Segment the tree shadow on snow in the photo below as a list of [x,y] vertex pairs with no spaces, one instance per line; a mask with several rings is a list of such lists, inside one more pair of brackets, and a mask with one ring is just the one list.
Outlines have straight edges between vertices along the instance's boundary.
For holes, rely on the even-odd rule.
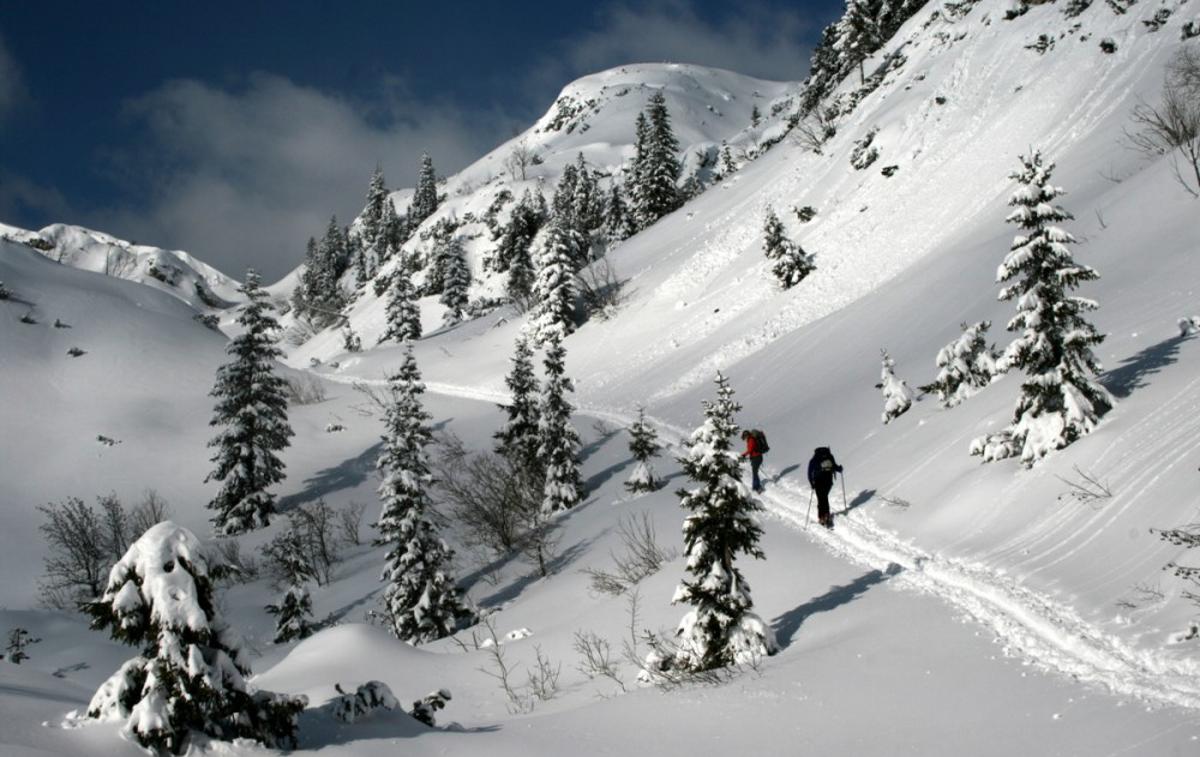
[[866,489],[858,492],[849,502],[845,504],[842,514],[847,513],[862,506],[872,499],[877,492],[875,489]]
[[278,511],[282,513],[295,507],[338,491],[352,489],[362,484],[375,469],[377,460],[382,450],[382,442],[378,442],[355,457],[347,459],[333,467],[322,470],[304,481],[304,487],[301,491],[278,498]]
[[[528,573],[517,578],[478,602],[480,607],[489,607],[500,606],[517,598],[527,588],[543,578],[536,570],[536,566],[531,565]],[[597,537],[593,537],[579,541],[558,553],[548,561],[547,567],[550,574],[544,578],[550,578],[559,573],[567,566],[584,554]]]
[[[308,708],[299,714],[298,745],[303,750],[317,750],[332,746],[346,745],[359,741],[380,741],[386,739],[398,739],[417,738],[434,730],[451,730],[462,733],[488,733],[498,731],[500,726],[492,725],[466,728],[456,724],[450,726],[433,729],[417,721],[406,713],[398,712],[377,711],[351,724],[343,723],[335,719],[325,705]],[[394,691],[401,703],[407,701],[406,697],[415,696],[416,692],[409,693]],[[361,682],[342,681],[343,687],[350,691]]]
[[825,594],[815,598],[776,618],[772,623],[780,648],[789,646],[795,634],[809,616],[822,612],[829,612],[853,601],[872,587],[883,582],[900,573],[903,569],[897,564],[891,563],[885,571],[873,570],[861,576],[848,584],[831,587]]
[[1163,341],[1145,348],[1136,354],[1122,361],[1120,366],[1103,374],[1100,379],[1101,383],[1118,399],[1128,398],[1135,390],[1148,386],[1147,377],[1160,372],[1165,367],[1177,362],[1180,346],[1195,337],[1189,336],[1177,335]]

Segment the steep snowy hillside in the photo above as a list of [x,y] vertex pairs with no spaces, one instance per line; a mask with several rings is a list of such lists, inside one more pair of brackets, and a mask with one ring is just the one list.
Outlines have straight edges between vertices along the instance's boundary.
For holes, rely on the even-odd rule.
[[36,232],[0,224],[0,240],[23,244],[57,262],[69,266],[147,285],[170,294],[205,312],[226,307],[241,298],[237,292],[238,282],[182,251],[167,250],[120,240],[107,234],[77,226],[55,224]]
[[[582,157],[590,169],[602,177],[602,191],[606,193],[612,181],[624,181],[622,174],[634,153],[635,123],[652,93],[663,92],[680,146],[684,177],[696,174],[707,181],[716,167],[722,142],[745,135],[755,109],[765,114],[789,101],[799,85],[764,81],[721,70],[681,64],[641,64],[623,66],[582,78],[565,87],[546,114],[525,132],[504,143],[462,171],[446,179],[437,189],[446,199],[403,248],[408,253],[428,255],[432,247],[428,232],[446,218],[458,222],[456,233],[464,242],[473,277],[472,298],[501,296],[504,278],[484,271],[483,258],[496,246],[487,222],[490,210],[499,222],[505,222],[514,204],[526,190],[542,194],[548,202],[564,169]],[[349,325],[366,345],[373,345],[385,330],[385,300],[369,284],[347,311]],[[305,343],[293,353],[295,364],[307,366],[311,358],[327,359],[342,350],[342,335],[335,327]],[[426,331],[435,331],[444,310],[434,296],[421,301]],[[412,190],[404,189],[389,195],[400,213],[405,213],[412,199]],[[518,147],[528,155],[530,161],[520,170],[509,159]],[[390,265],[382,267],[378,275],[388,275],[395,269]],[[342,286],[353,286],[352,275],[348,274]]]
[[[1197,11],[1187,2],[1012,5],[1008,0],[967,0],[922,8],[864,68],[871,87],[860,88],[857,69],[833,92],[835,132],[817,152],[795,131],[778,142],[799,89],[691,66],[625,66],[572,83],[537,125],[438,187],[447,197],[427,225],[454,217],[478,279],[472,298],[499,291],[480,266],[492,243],[485,216],[500,196],[552,185],[578,154],[610,179],[630,156],[634,118],[660,88],[691,167],[726,141],[739,167],[680,209],[607,252],[625,297],[611,318],[590,320],[565,340],[586,500],[553,521],[558,546],[545,577],[516,551],[498,555],[472,542],[440,498],[459,583],[489,623],[414,649],[376,627],[385,548],[369,544],[378,508],[380,411],[369,395],[402,360],[398,346],[374,346],[384,324],[384,300],[367,284],[346,311],[364,351],[343,353],[340,323],[291,350],[291,367],[328,380],[322,400],[288,409],[296,437],[284,455],[289,479],[276,488],[284,511],[323,501],[336,510],[365,507],[360,533],[341,539],[327,576],[311,584],[315,616],[329,625],[305,641],[274,644],[265,605],[280,596],[268,571],[225,586],[220,606],[251,649],[255,685],[312,698],[301,719],[299,751],[326,754],[720,754],[1191,755],[1200,741],[1200,644],[1191,584],[1163,567],[1200,561],[1150,531],[1196,522],[1200,513],[1200,340],[1178,332],[1177,318],[1200,313],[1200,202],[1178,186],[1168,157],[1149,158],[1124,146],[1134,106],[1158,100],[1164,69]],[[0,632],[21,625],[43,639],[20,668],[0,663],[0,752],[35,755],[128,750],[113,725],[65,720],[132,651],[86,631],[79,615],[36,609],[41,502],[116,492],[127,501],[153,486],[171,502],[174,520],[208,536],[210,389],[224,339],[192,320],[193,309],[157,290],[55,264],[19,243],[0,241],[0,280],[14,294],[0,302],[0,576]],[[879,350],[886,349],[911,387],[933,379],[937,352],[960,334],[960,323],[991,319],[990,339],[1006,345],[1013,303],[997,301],[996,272],[1018,229],[1005,221],[1019,156],[1034,148],[1054,162],[1077,259],[1102,275],[1078,292],[1097,301],[1104,384],[1118,402],[1092,433],[1027,470],[1012,460],[983,465],[967,453],[970,441],[1009,422],[1022,376],[1010,374],[949,411],[928,395],[884,426]],[[769,434],[761,559],[739,561],[759,615],[773,628],[782,650],[719,683],[660,690],[637,685],[632,661],[646,651],[644,630],[669,633],[686,609],[669,603],[686,564],[680,553],[680,441],[698,425],[717,369],[728,375],[743,408],[736,421]],[[439,303],[424,298],[425,334],[415,345],[433,428],[475,450],[491,449],[513,345],[529,318],[508,308],[443,328]],[[357,724],[335,722],[326,706],[338,689],[383,680],[404,704],[444,685],[455,696],[432,730],[399,713],[377,713]],[[621,597],[602,592],[586,571],[610,570],[627,548],[621,527],[644,516],[667,553],[662,566]],[[668,447],[656,466],[667,487],[632,497],[621,485],[634,468],[624,431],[642,404]],[[816,273],[781,292],[761,251],[767,208],[815,259]],[[829,445],[845,468],[832,532],[814,526],[805,466],[814,447]],[[287,526],[283,519],[236,542],[264,564],[262,546]],[[503,164],[520,140],[539,158],[521,178]],[[607,672],[579,651],[587,639],[610,645]],[[431,240],[414,234],[405,252],[427,254]],[[260,754],[259,747],[212,746],[213,753]],[[407,189],[390,195],[401,213],[412,199]],[[446,447],[436,446],[434,462],[454,467]],[[272,289],[282,298],[300,273]]]
[[[746,403],[746,424],[768,424],[772,434],[780,510],[804,506],[806,493],[799,467],[813,447],[828,443],[851,460],[850,486],[865,528],[894,530],[930,555],[946,552],[1001,577],[1013,576],[1074,606],[1100,628],[1157,650],[1185,626],[1195,609],[1179,595],[1187,586],[1161,569],[1181,554],[1148,531],[1195,521],[1195,462],[1200,429],[1194,410],[1194,381],[1200,361],[1190,339],[1178,338],[1175,320],[1196,310],[1200,239],[1196,201],[1175,182],[1168,158],[1151,159],[1124,146],[1133,107],[1158,98],[1166,63],[1179,46],[1187,5],[1166,3],[1171,22],[1156,31],[1144,22],[1159,6],[1118,14],[1100,2],[1071,19],[1055,4],[1038,5],[1007,21],[1005,3],[984,1],[953,14],[929,7],[906,24],[884,51],[900,52],[879,87],[862,98],[818,156],[792,137],[610,254],[628,297],[616,318],[586,324],[568,340],[569,364],[585,406],[626,419],[643,402],[664,422],[686,429],[718,368],[728,372]],[[1012,304],[998,302],[995,272],[1017,229],[1004,222],[1019,156],[1033,147],[1058,164],[1053,183],[1067,188],[1063,203],[1077,218],[1066,226],[1082,240],[1075,254],[1103,276],[1082,293],[1101,302],[1094,321],[1109,335],[1099,354],[1109,370],[1103,380],[1121,401],[1096,433],[1029,472],[1010,462],[982,466],[966,452],[971,439],[1008,421],[1019,380],[1011,376],[954,411],[942,411],[931,398],[886,428],[879,423],[879,349],[887,348],[912,386],[933,379],[936,352],[958,335],[960,321],[993,320],[993,338],[1004,345]],[[497,396],[521,319],[505,314],[468,323],[424,339],[417,351],[432,383],[467,386],[478,396]],[[817,272],[791,291],[780,292],[761,253],[763,216],[770,205],[784,217],[790,234],[816,257]],[[341,375],[378,378],[395,359],[394,348],[336,357]],[[1113,500],[1089,507],[1067,496],[1076,469],[1111,481]],[[851,153],[870,133],[880,157],[863,171],[851,166]],[[354,311],[365,332],[381,317],[363,304]],[[814,207],[814,219],[803,224],[791,210]],[[1165,648],[1167,656],[1192,656],[1187,645]],[[1055,41],[1043,52],[1031,48],[1042,34]],[[856,75],[838,91],[856,90]]]

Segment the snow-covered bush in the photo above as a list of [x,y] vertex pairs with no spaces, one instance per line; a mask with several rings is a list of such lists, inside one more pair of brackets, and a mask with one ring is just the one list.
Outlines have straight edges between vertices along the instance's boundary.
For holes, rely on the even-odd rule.
[[741,457],[732,447],[738,431],[734,416],[740,409],[726,378],[717,373],[717,401],[704,403],[705,421],[686,441],[687,453],[678,461],[695,488],[680,490],[681,506],[689,512],[683,524],[688,574],[675,591],[672,604],[682,602],[692,606],[675,631],[675,645],[668,660],[657,654],[646,660],[646,668],[658,670],[705,671],[741,663],[749,663],[778,651],[772,628],[753,613],[750,587],[732,560],[740,553],[761,559],[765,556],[758,544],[762,532],[755,515],[761,508],[740,479]]
[[857,170],[865,170],[879,158],[879,151],[877,147],[872,144],[878,130],[872,129],[861,138],[854,141],[854,147],[850,154],[850,164]]
[[435,713],[445,708],[446,703],[452,699],[450,691],[443,688],[429,694],[413,703],[413,707],[410,713],[412,717],[430,727],[436,727]]
[[97,690],[86,711],[90,718],[124,722],[123,733],[148,748],[182,754],[193,731],[221,740],[248,738],[272,747],[296,746],[297,715],[306,705],[308,699],[255,690],[246,683],[251,670],[238,639],[221,618],[215,602],[209,568],[198,539],[186,529],[166,520],[147,531],[111,570],[103,596],[85,605],[95,628],[108,628],[114,639],[138,648],[141,654],[128,661]]
[[885,350],[881,350],[882,361],[881,380],[879,386],[882,390],[885,406],[882,415],[882,423],[887,424],[909,410],[915,395],[905,382],[894,375],[894,361]]
[[22,627],[15,627],[8,634],[5,654],[0,655],[0,661],[5,660],[13,664],[18,665],[29,658],[26,648],[34,644],[40,643],[42,639],[33,637],[29,631]]
[[1017,281],[1000,289],[1000,300],[1016,300],[1018,312],[1006,328],[1019,334],[1004,352],[998,364],[1005,370],[1019,368],[1026,374],[1011,424],[1001,432],[976,439],[970,445],[971,454],[982,456],[986,462],[1017,455],[1029,467],[1051,451],[1065,447],[1093,429],[1101,416],[1116,404],[1112,395],[1092,377],[1102,369],[1091,348],[1105,339],[1083,315],[1099,306],[1092,300],[1067,295],[1068,290],[1100,277],[1093,268],[1075,262],[1067,246],[1076,242],[1073,236],[1055,224],[1073,217],[1053,201],[1063,192],[1049,183],[1054,164],[1044,165],[1039,152],[1028,158],[1022,158],[1023,170],[1012,175],[1020,184],[1008,203],[1015,208],[1006,220],[1019,225],[1023,233],[1017,235],[996,276],[1000,282]]
[[0,300],[8,300],[12,295],[12,291],[5,287],[3,282],[4,281],[0,280]]
[[936,393],[943,407],[952,408],[988,385],[999,373],[996,363],[998,356],[986,342],[986,334],[991,325],[989,321],[982,321],[972,325],[962,324],[963,333],[955,340],[940,350],[936,358],[939,373],[933,383],[920,387],[924,391]]
[[637,420],[629,429],[630,436],[629,449],[636,463],[634,470],[625,484],[625,488],[632,493],[653,492],[662,485],[654,473],[651,462],[658,455],[660,448],[655,430],[645,421],[645,407],[639,407]]
[[385,683],[374,680],[357,687],[354,693],[346,693],[338,683],[334,685],[340,696],[332,700],[329,705],[331,716],[342,722],[352,724],[378,710],[392,711],[400,708],[399,702]]
[[1195,316],[1179,318],[1178,325],[1181,336],[1187,336],[1191,334],[1200,333],[1200,315]]
[[772,262],[772,273],[784,290],[789,289],[799,283],[816,269],[810,255],[805,252],[802,247],[787,237],[782,223],[774,211],[769,208],[764,223],[764,237],[763,248],[765,257]]

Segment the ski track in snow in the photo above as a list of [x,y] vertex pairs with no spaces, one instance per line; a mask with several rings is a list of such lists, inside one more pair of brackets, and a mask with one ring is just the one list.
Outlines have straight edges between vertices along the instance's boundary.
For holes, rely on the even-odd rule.
[[[880,528],[865,513],[841,514],[835,532],[809,526],[808,505],[811,494],[809,488],[789,482],[775,483],[761,499],[767,512],[789,527],[798,530],[830,552],[850,562],[875,570],[896,572],[895,583],[937,597],[992,630],[1007,653],[1025,658],[1034,666],[1152,704],[1200,710],[1200,665],[1190,661],[1172,660],[1150,649],[1137,649],[1081,618],[1073,609],[1024,586],[1016,580],[987,566],[929,553]],[[429,392],[466,399],[500,403],[507,401],[506,392],[434,382],[425,384]],[[634,422],[627,414],[608,409],[578,406],[582,414],[625,426]],[[669,442],[677,444],[687,436],[686,430],[647,415]],[[320,375],[340,383],[358,382],[380,385],[385,381]],[[771,479],[768,469],[764,467],[764,478]]]

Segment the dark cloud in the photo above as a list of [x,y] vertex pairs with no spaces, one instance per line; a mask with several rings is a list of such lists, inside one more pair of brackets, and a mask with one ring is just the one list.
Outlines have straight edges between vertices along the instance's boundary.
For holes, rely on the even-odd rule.
[[370,106],[296,84],[279,75],[253,74],[237,87],[222,88],[194,80],[173,81],[126,104],[125,114],[135,128],[144,129],[146,138],[137,148],[112,154],[109,161],[116,179],[143,201],[139,207],[100,214],[90,220],[98,227],[142,242],[184,249],[236,277],[250,264],[272,277],[282,276],[299,262],[307,237],[321,232],[333,212],[345,223],[361,208],[369,175],[377,163],[382,165],[391,186],[412,185],[421,152],[430,152],[440,172],[458,171],[493,145],[499,115],[486,118],[445,103],[413,102],[398,79],[382,82]]

